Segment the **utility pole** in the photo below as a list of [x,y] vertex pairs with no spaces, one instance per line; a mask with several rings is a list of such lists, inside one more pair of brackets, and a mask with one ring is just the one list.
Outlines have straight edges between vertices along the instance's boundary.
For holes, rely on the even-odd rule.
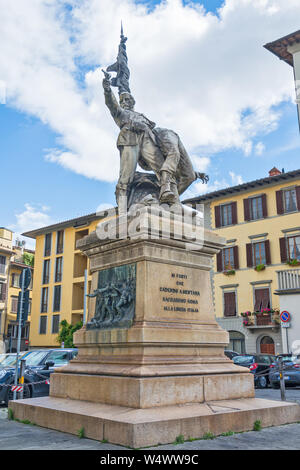
[[[19,373],[19,360],[21,341],[22,326],[25,325],[28,316],[29,302],[29,292],[28,288],[30,284],[31,280],[31,268],[24,268],[21,275],[21,290],[19,294],[17,314],[17,319],[19,320],[18,327],[18,333],[17,352],[15,372],[15,378],[14,383],[15,387],[18,383]],[[16,390],[13,393],[13,400],[16,400]]]
[[[22,272],[21,277],[21,296],[20,296],[18,308],[19,314],[18,334],[17,351],[16,365],[15,372],[15,378],[14,385],[18,385],[18,373],[19,361],[20,347],[21,341],[22,321],[22,317],[23,307],[24,295],[25,275],[25,268]],[[13,394],[13,400],[16,400],[16,391],[14,391]]]

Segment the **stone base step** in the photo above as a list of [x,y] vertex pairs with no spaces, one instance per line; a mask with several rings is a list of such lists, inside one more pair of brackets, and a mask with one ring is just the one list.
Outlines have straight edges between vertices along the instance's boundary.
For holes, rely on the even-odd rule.
[[14,417],[22,420],[26,419],[40,426],[76,435],[83,428],[85,437],[101,441],[105,440],[111,443],[137,448],[175,442],[177,436],[183,436],[185,440],[192,438],[200,438],[208,432],[217,435],[230,431],[237,432],[252,430],[255,421],[259,420],[262,427],[281,425],[300,421],[300,406],[295,403],[281,402],[255,398],[245,398],[229,400],[221,400],[195,404],[174,405],[143,409],[136,409],[64,398],[44,397],[10,401],[8,406],[12,409]]

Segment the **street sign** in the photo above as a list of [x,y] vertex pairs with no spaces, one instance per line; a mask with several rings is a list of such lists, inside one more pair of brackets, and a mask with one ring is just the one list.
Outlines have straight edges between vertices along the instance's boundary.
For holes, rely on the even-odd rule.
[[[24,325],[28,318],[29,306],[29,290],[26,290],[23,294],[23,303],[22,300],[22,291],[19,292],[18,300],[17,313],[17,320],[19,323],[20,317],[21,314],[21,320],[23,325]],[[21,309],[21,301],[23,305],[22,306],[22,312]]]
[[290,322],[282,322],[281,325],[282,328],[289,328],[290,326]]
[[281,321],[285,323],[288,322],[289,322],[290,318],[290,313],[287,311],[285,310],[281,312],[280,317]]
[[24,268],[22,275],[23,273],[24,278],[24,284],[23,286],[24,290],[28,289],[29,286],[31,281],[31,269],[29,268]]

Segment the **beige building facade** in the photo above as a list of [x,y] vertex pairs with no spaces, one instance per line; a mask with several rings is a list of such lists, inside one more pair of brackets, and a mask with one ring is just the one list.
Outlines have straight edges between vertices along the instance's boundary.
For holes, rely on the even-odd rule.
[[277,354],[282,352],[282,335],[279,314],[280,307],[278,295],[278,271],[289,271],[300,265],[300,170],[284,173],[273,167],[269,177],[210,193],[184,202],[190,205],[204,204],[206,225],[220,235],[226,238],[227,246],[216,256],[212,276],[215,314],[220,325],[229,332],[230,340],[229,348],[240,352]]

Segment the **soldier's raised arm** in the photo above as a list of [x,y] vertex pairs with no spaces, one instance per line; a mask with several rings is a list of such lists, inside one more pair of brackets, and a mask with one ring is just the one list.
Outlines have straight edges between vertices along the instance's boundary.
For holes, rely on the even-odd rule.
[[111,89],[110,74],[108,73],[104,70],[102,70],[105,76],[102,82],[103,87],[104,91],[105,101],[106,106],[108,107],[113,117],[117,116],[121,109]]

